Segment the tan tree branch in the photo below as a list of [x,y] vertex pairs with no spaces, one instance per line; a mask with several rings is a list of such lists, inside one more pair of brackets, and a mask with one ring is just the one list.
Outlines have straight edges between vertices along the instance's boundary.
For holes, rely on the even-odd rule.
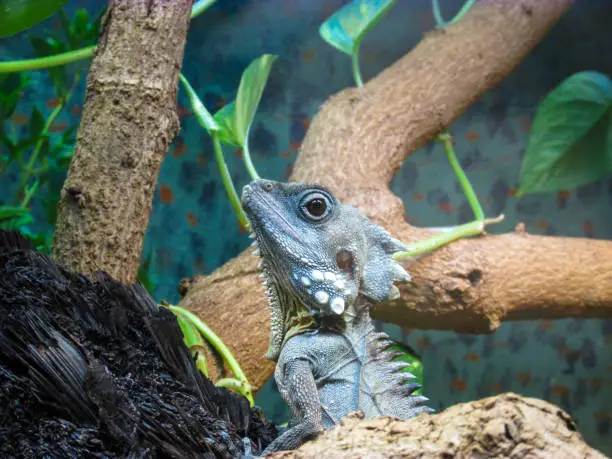
[[[414,50],[361,88],[342,91],[328,100],[313,120],[295,164],[292,180],[318,182],[329,186],[343,201],[360,207],[368,216],[406,243],[421,240],[431,235],[429,231],[405,223],[403,203],[389,189],[389,182],[405,157],[445,128],[480,96],[510,73],[573,2],[569,0],[482,0],[462,20],[443,31],[429,33]],[[403,288],[401,300],[375,308],[375,317],[413,328],[451,329],[466,332],[490,332],[503,320],[544,318],[612,316],[612,242],[582,239],[533,236],[520,232],[458,241],[419,260],[409,268],[415,282]],[[268,339],[268,313],[263,287],[257,285],[256,259],[245,252],[207,276],[192,279],[181,305],[193,310],[214,329],[236,354],[252,383],[259,387],[273,372],[273,362],[262,362]],[[226,324],[240,320],[241,334]]]
[[54,255],[58,262],[74,271],[87,274],[102,270],[125,283],[135,283],[142,250],[144,236],[149,220],[156,181],[164,155],[179,129],[177,110],[178,75],[181,67],[192,4],[192,0],[110,0],[96,53],[88,74],[85,103],[74,154],[61,195],[57,225],[53,243]]

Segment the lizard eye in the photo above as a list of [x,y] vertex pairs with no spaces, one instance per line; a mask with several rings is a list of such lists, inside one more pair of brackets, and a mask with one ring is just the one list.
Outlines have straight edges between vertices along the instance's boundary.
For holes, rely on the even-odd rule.
[[300,204],[300,209],[305,218],[312,221],[321,221],[329,214],[331,207],[330,200],[323,194],[319,192],[315,192],[310,194],[303,198]]

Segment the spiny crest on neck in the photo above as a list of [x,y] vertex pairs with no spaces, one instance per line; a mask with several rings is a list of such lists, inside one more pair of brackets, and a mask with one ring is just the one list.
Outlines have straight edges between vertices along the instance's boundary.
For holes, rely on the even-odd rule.
[[290,337],[292,328],[297,332],[310,327],[314,321],[307,308],[290,296],[285,294],[283,290],[279,288],[279,282],[275,279],[273,270],[271,270],[258,245],[255,233],[251,232],[249,237],[255,240],[250,244],[253,247],[252,254],[261,258],[257,266],[259,272],[258,277],[265,289],[270,313],[270,335],[268,348],[265,358],[276,361],[280,354],[284,341]]

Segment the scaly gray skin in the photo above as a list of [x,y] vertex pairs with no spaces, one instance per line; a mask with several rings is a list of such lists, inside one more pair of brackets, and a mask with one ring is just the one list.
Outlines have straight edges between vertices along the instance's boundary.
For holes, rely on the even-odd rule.
[[394,252],[407,250],[405,246],[367,218],[356,208],[340,203],[328,189],[317,185],[256,180],[243,189],[242,204],[248,216],[257,248],[262,258],[263,281],[266,285],[271,314],[271,334],[267,357],[277,361],[275,376],[280,393],[292,412],[291,426],[263,452],[294,449],[323,430],[332,426],[351,411],[362,410],[367,418],[385,415],[406,419],[431,410],[422,404],[427,398],[410,394],[420,387],[412,381],[414,376],[404,370],[409,364],[392,361],[398,354],[385,349],[392,343],[386,334],[375,332],[370,313],[372,304],[397,298],[400,293],[393,281],[410,281],[410,275],[391,257]]

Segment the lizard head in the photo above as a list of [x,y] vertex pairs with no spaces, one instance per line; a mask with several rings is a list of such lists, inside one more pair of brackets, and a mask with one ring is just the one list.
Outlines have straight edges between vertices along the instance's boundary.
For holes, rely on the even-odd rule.
[[360,294],[375,303],[397,298],[400,292],[392,282],[410,280],[409,274],[392,258],[392,254],[407,248],[371,221],[357,208],[343,204],[325,187],[313,184],[276,182],[268,180],[255,180],[243,188],[242,205],[249,219],[253,237],[262,260],[261,265],[271,308],[271,339],[267,357],[275,359],[289,330],[296,327],[295,318],[300,317],[303,326],[312,325],[307,320],[320,315],[342,315]]

